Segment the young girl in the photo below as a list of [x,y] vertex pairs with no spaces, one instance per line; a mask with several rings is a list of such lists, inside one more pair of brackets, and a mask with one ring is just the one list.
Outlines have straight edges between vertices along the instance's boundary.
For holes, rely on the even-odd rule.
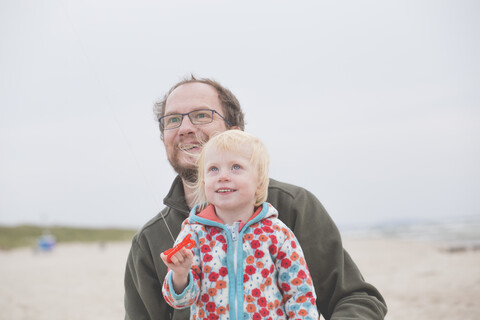
[[191,319],[319,319],[315,303],[316,297],[312,281],[300,246],[291,230],[278,219],[278,212],[267,201],[269,157],[265,147],[258,138],[239,130],[228,130],[213,137],[205,144],[198,160],[198,181],[195,188],[199,205],[195,206],[183,224],[176,245],[188,235],[197,243],[192,250],[183,248],[168,261],[165,255],[161,254],[162,259],[169,269],[163,285],[163,294],[167,302],[174,308],[191,307]]

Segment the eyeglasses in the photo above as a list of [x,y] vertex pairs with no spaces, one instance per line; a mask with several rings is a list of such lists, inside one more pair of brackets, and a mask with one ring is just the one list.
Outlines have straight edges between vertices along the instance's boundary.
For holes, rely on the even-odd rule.
[[171,114],[159,118],[160,125],[162,129],[167,130],[174,129],[180,127],[185,116],[188,116],[192,124],[197,125],[202,125],[211,123],[213,121],[213,117],[215,113],[219,115],[230,127],[231,123],[222,116],[221,114],[214,110],[210,109],[199,109],[201,110],[196,110],[186,113]]

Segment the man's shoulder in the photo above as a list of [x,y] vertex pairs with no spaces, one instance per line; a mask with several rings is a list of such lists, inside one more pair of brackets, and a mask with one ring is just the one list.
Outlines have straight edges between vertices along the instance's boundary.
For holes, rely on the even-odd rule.
[[176,236],[180,229],[181,223],[189,216],[181,212],[168,206],[163,208],[160,212],[141,227],[134,237],[134,241],[138,242],[142,242],[163,241],[166,239],[171,239],[170,233],[173,232],[173,235]]
[[153,238],[155,239],[163,237],[165,234],[164,229],[166,228],[164,220],[169,218],[167,217],[171,214],[167,207],[165,207],[156,215],[148,221],[138,230],[133,239],[134,241],[139,242],[147,240],[148,241]]
[[328,216],[327,212],[317,197],[311,192],[304,188],[288,183],[282,182],[272,179],[270,179],[267,201],[273,205],[279,211],[279,218],[291,228],[293,221],[298,215],[305,216],[310,216],[314,215],[317,217],[324,217]]
[[283,182],[270,178],[269,185],[269,192],[276,192],[288,194],[293,195],[298,192],[305,189],[303,188],[289,183]]
[[280,197],[284,198],[285,197],[291,200],[293,200],[297,197],[302,194],[304,195],[313,196],[311,192],[304,188],[296,185],[280,181],[270,178],[269,184],[269,188],[268,192],[269,194],[269,198],[276,198]]
[[134,237],[134,240],[138,241],[140,238],[144,237],[150,233],[152,229],[156,229],[157,224],[161,221],[162,217],[161,213],[162,214],[165,210],[164,208],[163,210],[144,224],[137,232]]

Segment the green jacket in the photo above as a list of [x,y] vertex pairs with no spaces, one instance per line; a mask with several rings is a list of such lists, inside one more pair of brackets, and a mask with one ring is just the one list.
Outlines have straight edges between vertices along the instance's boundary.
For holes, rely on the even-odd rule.
[[[384,299],[375,287],[365,282],[354,262],[343,248],[340,235],[336,226],[317,198],[305,189],[270,179],[268,201],[278,210],[280,219],[294,232],[302,247],[314,284],[317,296],[317,307],[325,319],[384,319],[387,309]],[[160,258],[160,253],[172,247],[173,241],[162,218],[162,213],[175,238],[180,231],[181,223],[188,217],[189,211],[185,201],[182,181],[178,176],[164,200],[166,207],[134,236],[127,262],[125,277],[125,298],[126,320],[162,319],[184,320],[189,319],[189,309],[175,310],[165,302],[162,293],[162,284],[168,269]]]

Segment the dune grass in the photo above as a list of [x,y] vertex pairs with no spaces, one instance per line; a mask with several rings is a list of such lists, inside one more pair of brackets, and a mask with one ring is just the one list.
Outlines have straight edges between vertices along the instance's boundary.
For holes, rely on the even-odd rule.
[[0,249],[6,250],[23,247],[32,247],[36,246],[37,238],[46,233],[53,235],[56,239],[57,243],[78,242],[100,242],[123,241],[130,241],[137,230],[131,229],[103,228],[104,229],[88,228],[81,228],[57,226],[49,227],[29,225],[14,226],[16,227],[4,226],[0,226]]

